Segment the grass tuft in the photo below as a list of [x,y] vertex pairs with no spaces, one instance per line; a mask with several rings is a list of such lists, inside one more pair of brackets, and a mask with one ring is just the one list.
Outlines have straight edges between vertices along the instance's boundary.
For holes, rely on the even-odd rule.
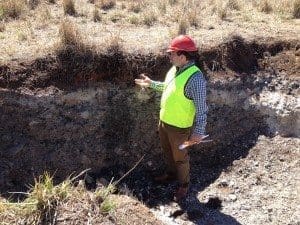
[[178,0],[168,0],[169,4],[172,6],[178,3]]
[[4,22],[0,22],[0,32],[4,32],[5,30],[5,23]]
[[116,204],[112,199],[108,198],[107,198],[101,203],[100,208],[101,212],[105,214],[106,214],[115,209],[116,208]]
[[195,28],[199,27],[199,19],[198,14],[200,13],[196,10],[193,10],[189,12],[188,15],[188,20],[191,26],[194,26]]
[[130,4],[128,9],[133,12],[136,13],[138,13],[142,11],[142,3],[140,2],[134,2],[130,3]]
[[122,41],[119,35],[113,35],[110,39],[110,41],[108,43],[107,48],[106,48],[109,54],[114,54],[122,51],[122,47],[123,47],[121,43]]
[[71,183],[70,179],[68,179],[56,186],[54,186],[53,182],[53,178],[49,173],[45,173],[44,175],[39,177],[39,179],[35,179],[35,183],[25,202],[35,202],[36,204],[36,209],[41,213],[46,213],[46,214],[52,211],[59,203],[67,198],[70,192],[71,188]]
[[133,15],[129,17],[128,20],[131,24],[138,25],[140,24],[140,20],[138,16]]
[[221,20],[225,20],[228,14],[227,8],[223,6],[219,6],[217,9],[217,14]]
[[72,190],[71,181],[72,180],[68,179],[56,186],[53,183],[53,177],[48,174],[50,173],[46,173],[37,179],[35,179],[35,183],[28,193],[23,193],[27,195],[27,197],[23,202],[19,202],[15,203],[7,201],[0,201],[0,220],[9,220],[10,222],[14,221],[13,225],[14,224],[19,224],[20,220],[27,221],[23,224],[30,224],[34,225],[43,224],[53,224],[54,216],[57,206],[65,201],[69,197]]
[[73,16],[77,15],[76,14],[75,5],[73,1],[73,0],[63,0],[63,4],[64,12],[67,16],[67,14]]
[[116,0],[100,0],[98,3],[99,7],[104,10],[109,10],[115,7],[116,5]]
[[42,10],[39,11],[40,15],[40,19],[42,23],[46,25],[49,24],[50,19],[51,21],[52,16],[48,7],[46,6],[40,9]]
[[114,185],[110,183],[107,187],[99,189],[95,191],[95,194],[97,202],[100,204],[100,208],[101,212],[106,214],[115,209],[116,205],[116,204],[110,197],[111,194],[115,192],[116,189]]
[[74,46],[78,48],[79,49],[83,47],[83,44],[81,35],[79,31],[75,25],[71,22],[68,20],[66,20],[62,22],[62,23],[59,30],[61,40],[61,44],[64,46]]
[[181,19],[179,22],[178,33],[178,35],[182,35],[180,34],[184,35],[187,34],[188,26],[189,26],[187,21],[185,19]]
[[157,16],[154,12],[150,12],[150,11],[146,13],[143,15],[143,23],[148,26],[150,27],[150,26],[154,25],[154,24],[157,20]]
[[29,8],[33,10],[34,9],[39,5],[40,1],[41,0],[27,0],[27,4]]
[[166,2],[159,2],[158,7],[159,11],[163,14],[166,14],[167,12],[167,7]]
[[293,7],[293,17],[299,19],[300,17],[300,0],[295,0]]
[[268,14],[272,12],[273,10],[273,8],[269,1],[270,0],[266,0],[262,1],[259,7],[260,11],[263,12],[267,13]]
[[227,8],[234,10],[240,10],[241,8],[241,6],[239,2],[237,1],[239,0],[228,0],[227,4],[226,5]]
[[100,22],[102,19],[98,9],[96,8],[98,7],[95,7],[93,13],[93,21],[96,22]]
[[23,1],[17,0],[6,0],[0,2],[0,20],[11,18],[16,19],[20,18],[20,17],[23,12],[25,8],[25,4]]
[[115,12],[111,15],[110,20],[114,23],[118,23],[116,22],[121,21],[124,16],[121,12]]

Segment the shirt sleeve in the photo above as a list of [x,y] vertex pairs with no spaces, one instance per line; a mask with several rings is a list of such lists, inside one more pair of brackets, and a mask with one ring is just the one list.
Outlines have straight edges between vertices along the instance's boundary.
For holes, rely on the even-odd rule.
[[194,123],[194,128],[193,133],[203,135],[205,134],[205,130],[207,117],[207,110],[208,112],[206,101],[206,81],[202,73],[200,72],[195,74],[191,77],[186,85],[185,90],[185,96],[192,100],[194,100],[193,101],[195,105],[196,111]]
[[154,89],[154,90],[162,92],[164,90],[164,86],[165,86],[164,82],[156,81],[151,81],[150,86],[150,88]]

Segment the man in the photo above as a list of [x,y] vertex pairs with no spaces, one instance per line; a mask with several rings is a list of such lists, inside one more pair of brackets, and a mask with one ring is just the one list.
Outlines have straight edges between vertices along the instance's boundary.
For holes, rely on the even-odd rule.
[[185,198],[187,193],[190,180],[189,170],[190,170],[188,150],[178,147],[186,141],[193,144],[200,143],[205,136],[205,130],[207,114],[206,97],[206,81],[201,71],[195,64],[198,50],[192,38],[186,35],[180,35],[172,40],[167,52],[169,55],[170,62],[174,65],[167,74],[164,82],[154,81],[141,73],[141,79],[135,79],[135,83],[143,87],[149,87],[162,92],[159,128],[159,136],[167,167],[166,173],[161,176],[155,178],[156,181],[163,182],[177,179],[179,183],[179,187],[175,193],[175,201],[179,201]]

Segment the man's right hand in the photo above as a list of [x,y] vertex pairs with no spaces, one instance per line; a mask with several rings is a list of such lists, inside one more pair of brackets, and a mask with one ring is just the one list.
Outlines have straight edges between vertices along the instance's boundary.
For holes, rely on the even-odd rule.
[[151,82],[151,79],[147,76],[144,74],[140,74],[140,77],[143,79],[135,79],[135,82],[138,86],[139,84],[142,88],[146,87],[149,87]]

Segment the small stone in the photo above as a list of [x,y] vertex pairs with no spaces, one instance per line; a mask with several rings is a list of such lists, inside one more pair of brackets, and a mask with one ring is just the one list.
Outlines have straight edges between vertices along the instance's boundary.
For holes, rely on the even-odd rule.
[[232,187],[236,184],[235,183],[234,181],[230,181],[229,184],[230,187]]
[[218,187],[228,187],[228,182],[225,180],[223,180],[219,182]]
[[237,200],[237,196],[233,194],[229,194],[228,196],[230,200],[234,202],[235,201]]
[[164,212],[164,206],[159,206],[160,211]]

